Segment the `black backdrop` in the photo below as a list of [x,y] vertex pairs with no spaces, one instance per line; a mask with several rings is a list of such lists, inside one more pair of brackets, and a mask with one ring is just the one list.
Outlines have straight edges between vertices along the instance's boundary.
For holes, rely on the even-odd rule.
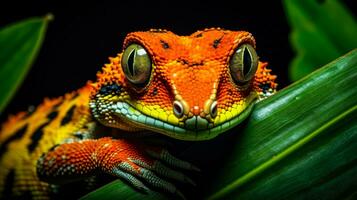
[[[48,3],[51,1],[38,1],[25,4],[20,2],[14,2],[10,5],[3,4],[0,8],[0,27],[19,20],[33,16],[43,16],[51,11],[55,19],[50,23],[47,34],[39,55],[24,82],[7,108],[0,116],[2,122],[9,113],[15,113],[21,110],[26,110],[29,105],[36,105],[41,103],[44,96],[55,97],[83,86],[87,80],[94,80],[96,72],[107,62],[109,56],[115,56],[121,49],[123,39],[128,32],[142,30],[147,30],[151,28],[164,28],[181,35],[190,34],[196,30],[211,27],[220,27],[226,29],[250,31],[255,36],[257,43],[257,51],[261,59],[270,63],[270,67],[278,76],[278,80],[281,89],[289,84],[287,73],[288,65],[294,54],[290,46],[288,34],[290,30],[280,1],[249,0],[241,1],[217,1],[213,2],[199,1],[194,2],[172,1],[153,2],[147,1],[116,1],[116,3],[101,1],[94,3],[86,2],[81,4],[70,2],[57,1],[57,3]],[[204,183],[214,169],[213,167],[219,168],[214,159],[223,155],[216,146],[210,149],[214,152],[208,154],[206,150],[200,149],[196,150],[202,157],[192,156],[191,160],[195,160],[203,166],[208,166],[209,170],[204,172],[201,177],[207,177],[198,182]],[[345,0],[348,6],[352,7],[352,0]],[[207,160],[207,156],[212,158]],[[227,146],[226,142],[223,146]]]
[[31,3],[27,5],[19,3],[0,7],[0,26],[32,16],[42,16],[50,12],[54,15],[54,20],[50,23],[44,43],[38,57],[23,84],[1,117],[4,118],[7,114],[26,109],[30,105],[38,105],[45,96],[55,97],[83,86],[88,79],[94,80],[96,72],[107,62],[109,56],[114,56],[120,51],[123,39],[128,32],[142,30],[147,30],[151,28],[164,28],[181,35],[190,34],[196,30],[211,27],[218,27],[235,30],[246,30],[252,32],[257,41],[258,54],[262,60],[269,62],[271,67],[279,77],[280,87],[287,85],[287,68],[289,61],[293,56],[288,39],[289,29],[282,6],[281,1],[241,1],[237,2],[229,1],[225,3],[221,1],[211,2],[192,2],[170,1],[155,2],[145,1],[126,1],[113,3],[101,1],[96,3],[75,4],[67,2],[53,3],[49,1]]
[[[216,1],[212,2],[202,1],[128,1],[103,1],[78,3],[61,1],[31,1],[31,3],[11,2],[0,7],[0,27],[13,22],[32,16],[42,16],[49,12],[53,14],[55,19],[50,23],[44,43],[38,57],[23,84],[6,110],[1,115],[2,120],[7,114],[26,109],[30,105],[36,105],[40,103],[44,96],[55,97],[76,89],[82,86],[89,79],[94,80],[96,73],[104,63],[108,62],[108,57],[113,56],[120,51],[123,39],[128,32],[142,30],[147,30],[151,28],[164,28],[182,35],[189,34],[199,29],[210,27],[218,27],[235,30],[246,30],[253,33],[257,41],[257,50],[261,60],[268,61],[271,67],[277,75],[280,89],[289,84],[287,76],[287,67],[294,54],[290,46],[288,35],[290,30],[285,15],[281,1],[262,1],[258,0],[250,1]],[[352,0],[345,0],[348,6],[352,8]]]
[[[5,111],[0,116],[1,121],[9,114],[25,109],[30,105],[36,105],[42,102],[43,96],[55,97],[83,86],[87,80],[94,80],[96,72],[107,62],[109,56],[114,56],[120,51],[123,39],[128,32],[142,30],[147,30],[151,28],[164,28],[181,35],[190,34],[196,30],[211,27],[218,27],[235,30],[246,30],[253,33],[257,41],[257,50],[261,60],[270,62],[270,66],[278,77],[279,87],[282,88],[289,84],[287,76],[288,65],[294,54],[290,46],[288,35],[290,30],[285,15],[281,1],[262,1],[258,0],[250,1],[216,1],[212,2],[200,1],[128,1],[104,1],[75,3],[62,1],[33,1],[29,3],[8,1],[8,4],[3,4],[0,8],[0,27],[19,20],[34,16],[43,16],[47,13],[52,13],[55,19],[50,23],[45,40],[38,57],[23,84]],[[344,0],[348,7],[352,9],[352,0]]]

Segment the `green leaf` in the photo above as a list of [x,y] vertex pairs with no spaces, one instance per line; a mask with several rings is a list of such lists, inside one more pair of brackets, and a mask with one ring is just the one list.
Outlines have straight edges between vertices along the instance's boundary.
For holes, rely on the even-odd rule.
[[[227,159],[235,163],[225,164],[217,175],[216,181],[212,185],[210,199],[233,197],[245,199],[261,199],[266,197],[270,199],[293,198],[302,199],[307,197],[325,199],[341,199],[342,195],[352,195],[357,184],[357,123],[357,89],[355,85],[357,78],[357,49],[317,71],[300,81],[279,92],[274,96],[258,104],[243,132],[243,136],[232,151],[232,157]],[[333,191],[323,193],[324,189],[333,188]]]
[[325,64],[353,49],[357,47],[357,24],[351,13],[337,0],[285,0],[283,1],[288,20],[292,28],[292,32],[290,38],[292,45],[297,54],[296,58],[292,62],[289,68],[289,73],[291,81],[295,81],[306,75]]
[[157,192],[152,192],[148,194],[145,194],[134,189],[127,184],[119,180],[116,180],[86,195],[81,198],[83,200],[95,200],[99,199],[104,200],[121,199],[132,200],[140,200],[144,199],[146,200],[150,200],[169,199],[164,196],[164,195]]
[[52,17],[50,14],[42,18],[31,18],[5,27],[0,30],[0,101],[0,112],[2,111],[21,84],[31,65],[36,57],[42,43],[47,27],[48,22]]
[[[340,199],[356,196],[357,179],[357,89],[355,84],[357,79],[357,49],[344,56],[330,63],[301,80],[280,91],[272,97],[258,103],[251,115],[245,123],[222,136],[231,138],[223,140],[226,147],[230,146],[229,152],[220,156],[223,160],[213,160],[219,163],[219,167],[205,176],[209,177],[199,195],[208,199]],[[166,198],[156,193],[147,195],[138,192],[120,181],[115,181],[87,195],[82,199],[110,199],[114,198],[125,199],[151,199]],[[213,145],[212,149],[218,152],[219,145]],[[208,148],[201,152],[211,155]],[[191,155],[193,151],[187,151],[186,154]],[[197,158],[204,155],[199,154]]]

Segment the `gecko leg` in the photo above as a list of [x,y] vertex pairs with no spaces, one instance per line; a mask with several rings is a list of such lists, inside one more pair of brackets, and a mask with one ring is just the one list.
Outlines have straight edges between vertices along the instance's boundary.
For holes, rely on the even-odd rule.
[[92,175],[100,171],[113,175],[126,180],[139,190],[148,191],[148,187],[144,183],[151,187],[157,188],[176,195],[183,196],[179,190],[171,182],[166,180],[167,178],[195,185],[193,181],[181,172],[170,168],[169,166],[190,170],[198,170],[198,168],[187,162],[178,159],[167,152],[169,151],[156,147],[150,147],[140,142],[124,139],[101,138],[96,140],[92,139],[69,143],[62,144],[54,148],[39,159],[37,163],[37,173],[39,178],[44,181],[57,184],[69,182],[84,178]]

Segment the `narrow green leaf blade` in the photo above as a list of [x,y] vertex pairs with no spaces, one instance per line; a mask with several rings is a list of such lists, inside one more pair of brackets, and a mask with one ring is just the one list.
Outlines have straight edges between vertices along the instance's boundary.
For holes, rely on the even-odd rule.
[[284,0],[283,2],[288,19],[292,29],[291,38],[291,43],[297,54],[296,58],[292,62],[289,69],[290,73],[290,79],[296,81],[324,64],[329,62],[336,58],[357,47],[357,23],[352,14],[337,0],[327,0],[323,1],[313,0]]
[[162,194],[156,192],[152,192],[148,194],[145,194],[139,191],[138,191],[131,187],[126,183],[119,180],[116,180],[82,197],[81,200],[95,200],[97,199],[106,200],[118,199],[135,200],[143,199],[148,200],[152,200],[169,199],[166,197]]
[[[212,178],[209,199],[231,198],[252,199],[262,199],[267,197],[275,199],[299,197],[303,198],[307,194],[309,198],[320,194],[320,198],[324,199],[330,196],[341,197],[343,191],[351,195],[357,183],[357,153],[357,128],[356,124],[357,118],[357,89],[355,85],[357,78],[357,49],[329,64],[271,97],[259,103],[249,119],[247,125],[241,133],[234,133],[242,135],[233,146],[230,155],[226,155],[226,161]],[[336,188],[332,196],[329,192],[323,195],[322,188],[328,188],[330,184]]]
[[39,50],[45,35],[46,30],[49,19],[51,19],[51,15],[48,15],[42,18],[34,18],[25,20],[5,27],[0,30],[0,101],[0,113],[10,100],[23,80],[35,58]]

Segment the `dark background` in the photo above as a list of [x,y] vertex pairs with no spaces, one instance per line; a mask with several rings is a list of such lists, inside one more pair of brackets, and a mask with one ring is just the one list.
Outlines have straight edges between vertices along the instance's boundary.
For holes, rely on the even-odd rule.
[[[82,4],[70,2],[49,3],[49,1],[37,1],[25,4],[20,2],[15,2],[11,5],[1,5],[0,10],[0,27],[33,16],[43,16],[51,12],[54,16],[54,20],[50,24],[43,45],[35,62],[24,82],[4,112],[0,114],[0,121],[4,121],[9,113],[15,113],[22,110],[26,110],[28,106],[40,104],[44,97],[55,97],[79,88],[85,84],[87,80],[95,80],[95,75],[108,60],[108,56],[114,56],[121,51],[122,42],[126,34],[133,31],[147,30],[151,28],[161,28],[170,30],[181,35],[191,34],[197,30],[212,27],[218,27],[234,30],[247,30],[256,37],[258,54],[263,61],[268,61],[273,72],[278,75],[278,81],[280,89],[290,84],[287,77],[289,61],[295,56],[289,42],[290,29],[282,6],[281,1],[256,0],[252,1],[222,1],[218,0],[214,2],[198,1],[193,2],[173,1],[152,2],[148,1],[116,1],[116,3],[101,1],[95,3],[87,2]],[[207,156],[193,157],[188,160],[195,160],[200,163],[220,167],[216,163],[204,160]],[[353,0],[344,0],[347,6],[351,9]],[[216,149],[212,149],[219,156],[225,154]],[[202,176],[208,176],[212,171],[206,171]],[[205,179],[201,177],[200,185],[204,185]],[[205,149],[201,149],[200,156],[206,153]],[[225,147],[230,145],[224,142]],[[356,9],[352,10],[356,14]],[[209,156],[214,157],[211,153]]]
[[[270,62],[270,66],[278,77],[279,87],[282,88],[289,84],[287,72],[289,62],[294,56],[288,38],[290,30],[285,15],[281,1],[216,1],[212,2],[200,1],[126,1],[111,2],[105,1],[78,3],[59,1],[36,1],[29,3],[15,2],[0,7],[0,27],[33,16],[43,16],[51,12],[54,16],[54,20],[49,25],[48,31],[39,55],[24,82],[7,108],[0,116],[2,122],[8,114],[24,110],[31,105],[36,105],[42,102],[43,96],[55,97],[83,86],[87,80],[95,80],[95,74],[107,61],[109,56],[114,56],[121,51],[122,42],[126,34],[133,31],[146,30],[153,28],[160,28],[167,29],[182,35],[191,34],[197,30],[212,27],[219,27],[234,30],[247,30],[255,36],[257,43],[257,51],[262,60]],[[352,0],[344,0],[348,7],[352,7]]]
[[49,12],[54,15],[54,20],[50,23],[44,42],[37,59],[19,90],[0,118],[4,119],[8,114],[24,110],[29,106],[41,103],[44,97],[55,97],[83,86],[87,80],[95,80],[95,74],[107,62],[109,56],[114,56],[121,51],[122,43],[125,36],[129,32],[154,28],[161,28],[170,30],[178,34],[185,35],[193,33],[197,30],[212,27],[219,27],[234,30],[246,30],[252,33],[256,38],[258,55],[265,61],[269,61],[270,66],[279,77],[280,86],[288,85],[287,76],[287,66],[293,55],[288,39],[289,29],[282,6],[281,1],[241,1],[237,2],[229,1],[225,3],[218,1],[209,3],[205,1],[197,2],[164,1],[160,2],[141,1],[118,1],[114,4],[109,2],[74,4],[69,2],[51,3],[44,1],[26,5],[20,3],[0,7],[0,27],[33,16],[43,16]]

